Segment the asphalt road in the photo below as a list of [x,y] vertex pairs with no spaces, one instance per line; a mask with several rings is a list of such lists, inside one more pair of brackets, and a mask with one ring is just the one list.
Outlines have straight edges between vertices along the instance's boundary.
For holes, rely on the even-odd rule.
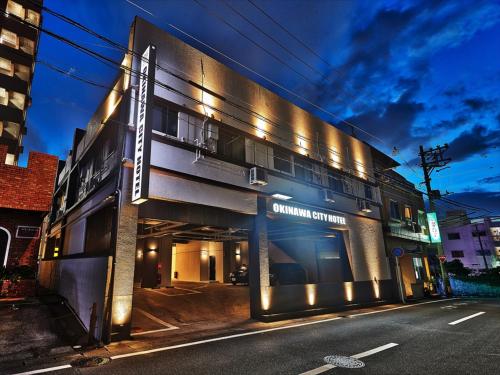
[[[136,353],[132,356],[113,359],[109,364],[100,367],[79,369],[71,368],[59,370],[55,374],[142,374],[146,375],[163,374],[301,374],[309,371],[309,375],[318,373],[329,374],[500,374],[500,300],[454,299],[410,306],[406,308],[390,310],[384,312],[352,315],[347,312],[343,317],[282,329],[212,341],[174,348],[159,348],[157,352]],[[326,368],[324,358],[330,355],[358,356],[366,366],[360,369]],[[462,320],[473,315],[470,319]]]

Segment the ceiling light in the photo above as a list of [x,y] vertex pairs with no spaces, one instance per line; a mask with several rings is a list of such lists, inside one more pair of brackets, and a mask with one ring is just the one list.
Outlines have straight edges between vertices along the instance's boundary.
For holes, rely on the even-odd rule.
[[288,200],[292,198],[292,196],[290,196],[283,194],[279,193],[275,193],[271,195],[273,196],[272,197],[276,199],[284,200]]

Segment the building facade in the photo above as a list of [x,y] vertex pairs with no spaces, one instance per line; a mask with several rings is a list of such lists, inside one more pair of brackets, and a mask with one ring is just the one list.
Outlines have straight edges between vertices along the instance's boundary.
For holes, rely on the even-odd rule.
[[251,317],[258,318],[284,313],[393,299],[393,283],[383,237],[380,187],[375,178],[370,146],[324,122],[210,57],[137,17],[130,31],[129,50],[122,63],[123,71],[85,129],[76,131],[71,154],[57,181],[40,272],[40,284],[56,290],[68,300],[86,325],[89,320],[89,307],[97,303],[98,321],[95,336],[105,341],[127,338],[130,332],[134,288],[168,287],[175,281],[227,282],[231,271],[241,264],[249,268],[249,300]]
[[[380,186],[382,201],[382,217],[386,252],[391,261],[391,270],[393,274],[393,278],[397,280],[398,292],[403,299],[412,298],[422,298],[424,294],[434,291],[433,276],[437,269],[436,250],[430,244],[425,208],[422,193],[417,190],[413,184],[392,169],[400,164],[373,148],[372,148],[377,178],[380,182]],[[396,261],[394,254],[400,251],[394,249],[401,249],[401,254]]]
[[474,272],[478,272],[487,268],[489,269],[500,266],[500,220],[489,218],[471,220],[467,218],[465,214],[460,215],[460,219],[456,219],[457,214],[453,212],[447,215],[447,220],[448,224],[441,226],[441,235],[443,243],[444,253],[448,262],[456,259],[461,261],[465,267],[469,268]]
[[[21,265],[36,267],[41,234],[42,224],[45,215],[50,211],[55,180],[58,164],[57,157],[37,152],[30,152],[27,168],[10,165],[4,163],[0,164],[0,266],[10,267]],[[7,146],[0,144],[0,160],[4,160],[8,150]]]
[[41,23],[41,14],[42,0],[0,0],[0,143],[7,146],[6,158],[0,162],[17,166],[19,155],[23,152],[22,139],[27,134],[26,119],[26,112],[31,102],[30,96],[39,36],[38,28]]

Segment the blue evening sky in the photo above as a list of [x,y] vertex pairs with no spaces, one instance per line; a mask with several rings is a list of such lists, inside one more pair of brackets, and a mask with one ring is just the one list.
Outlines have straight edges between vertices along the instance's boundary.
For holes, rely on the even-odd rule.
[[[250,0],[76,0],[68,1],[46,0],[44,5],[73,19],[122,45],[126,45],[133,16],[139,15],[326,120],[345,130],[351,132],[339,119],[344,119],[383,141],[355,129],[356,135],[389,154],[396,147],[394,158],[403,165],[397,170],[418,186],[423,178],[416,158],[419,144],[429,147],[445,143],[450,145],[449,156],[453,158],[450,168],[433,175],[433,188],[454,193],[450,198],[500,213],[500,12],[500,1],[434,1]],[[28,133],[24,141],[25,149],[49,152],[65,159],[75,127],[84,128],[106,91],[49,69],[44,63],[49,63],[70,73],[109,86],[119,72],[47,35],[42,34],[37,63],[32,92],[33,103],[28,113]],[[43,27],[118,61],[122,59],[122,52],[45,12]],[[225,60],[172,29],[170,23],[284,86],[301,94],[336,115],[332,117],[290,97],[238,66]],[[303,60],[298,60],[233,11],[239,12]],[[320,59],[272,22],[253,2],[319,55]],[[293,71],[236,32],[228,23],[291,66]],[[24,152],[21,164],[26,162],[28,152]],[[442,208],[452,208],[441,202]]]

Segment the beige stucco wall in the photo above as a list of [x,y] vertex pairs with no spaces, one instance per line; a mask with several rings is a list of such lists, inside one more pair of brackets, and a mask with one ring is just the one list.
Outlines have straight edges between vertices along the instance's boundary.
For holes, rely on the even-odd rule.
[[173,260],[173,270],[178,272],[178,280],[187,281],[200,281],[200,242],[193,241],[187,244],[176,244],[174,252],[175,256]]

